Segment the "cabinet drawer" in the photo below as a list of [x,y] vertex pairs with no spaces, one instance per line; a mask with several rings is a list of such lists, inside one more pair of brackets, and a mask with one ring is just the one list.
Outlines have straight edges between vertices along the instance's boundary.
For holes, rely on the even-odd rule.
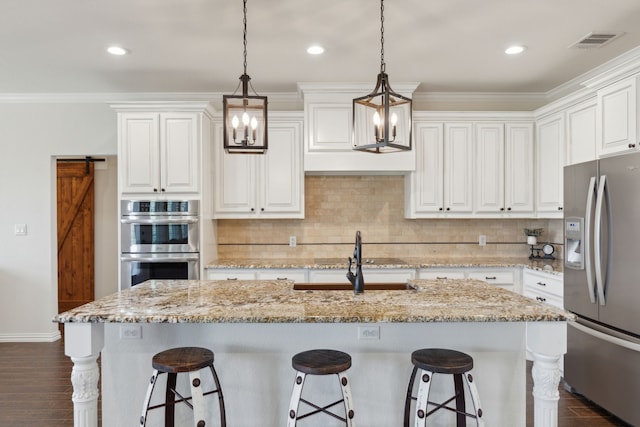
[[306,270],[290,269],[284,269],[272,270],[271,269],[267,270],[257,271],[257,280],[288,280],[293,281],[297,283],[306,283],[307,279]]
[[231,281],[242,280],[255,280],[256,276],[255,272],[250,271],[246,270],[233,270],[231,269],[227,270],[224,269],[220,270],[207,270],[207,280],[227,280]]
[[526,269],[523,271],[523,285],[524,289],[531,289],[529,290],[537,289],[542,292],[561,298],[563,297],[563,277]]
[[464,279],[465,277],[464,271],[446,270],[441,270],[421,269],[418,273],[418,278],[421,279],[434,280],[457,279]]
[[540,291],[534,288],[534,289],[525,285],[524,292],[524,296],[532,299],[552,305],[558,308],[563,308],[563,301],[562,297],[560,297],[543,292]]
[[[369,269],[363,268],[363,274],[366,288],[366,283],[404,283],[411,279],[415,278],[415,270],[411,269]],[[309,283],[349,283],[346,277],[347,269],[342,270],[309,270]]]
[[515,285],[514,271],[475,271],[469,273],[467,278],[481,280],[491,284],[502,285]]

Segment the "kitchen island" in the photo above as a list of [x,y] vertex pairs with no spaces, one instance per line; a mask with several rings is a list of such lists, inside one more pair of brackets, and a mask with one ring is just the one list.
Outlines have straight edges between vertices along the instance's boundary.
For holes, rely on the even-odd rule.
[[[528,346],[533,358],[535,426],[556,426],[560,356],[566,351],[563,338],[570,314],[479,281],[465,280],[412,280],[408,290],[370,290],[357,296],[350,291],[295,291],[291,281],[150,281],[56,316],[55,320],[65,324],[65,351],[74,361],[72,377],[76,426],[97,426],[98,370],[97,359],[101,354],[103,418],[104,426],[131,426],[138,418],[151,370],[151,358],[155,353],[174,346],[193,345],[209,347],[215,352],[217,368],[225,395],[228,425],[237,426],[284,426],[294,373],[289,360],[294,353],[312,348],[336,348],[350,353],[354,359],[350,374],[358,426],[385,427],[398,425],[401,421],[407,381],[411,370],[410,353],[417,348],[442,347],[465,351],[475,358],[474,372],[487,426],[525,426],[525,360]],[[316,394],[328,393],[329,385],[319,384]],[[327,426],[324,417],[317,417],[317,426]],[[448,425],[449,421],[443,418],[434,425]]]

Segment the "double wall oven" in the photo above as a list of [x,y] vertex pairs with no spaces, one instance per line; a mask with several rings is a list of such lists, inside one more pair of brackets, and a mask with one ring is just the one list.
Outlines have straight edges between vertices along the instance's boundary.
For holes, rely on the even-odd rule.
[[199,279],[199,201],[169,201],[153,200],[147,201],[127,200],[121,202],[121,274],[120,289],[126,289],[150,279]]

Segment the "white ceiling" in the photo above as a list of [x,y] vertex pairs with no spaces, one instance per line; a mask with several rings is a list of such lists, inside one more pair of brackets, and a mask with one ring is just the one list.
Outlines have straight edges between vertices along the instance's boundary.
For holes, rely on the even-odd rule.
[[[0,0],[0,94],[38,93],[161,92],[234,92],[242,71],[242,0]],[[640,0],[387,0],[385,4],[385,63],[393,87],[393,82],[420,82],[417,92],[495,92],[544,93],[640,45]],[[374,82],[380,66],[380,2],[375,0],[248,0],[248,72],[257,93],[296,92],[296,82]],[[591,32],[625,32],[623,36],[604,47],[586,50],[567,47]],[[109,44],[118,44],[132,50],[130,55],[118,58],[104,53]],[[504,49],[515,42],[528,46],[527,52],[515,58],[503,54]],[[304,51],[311,42],[326,46],[326,54],[314,58]]]

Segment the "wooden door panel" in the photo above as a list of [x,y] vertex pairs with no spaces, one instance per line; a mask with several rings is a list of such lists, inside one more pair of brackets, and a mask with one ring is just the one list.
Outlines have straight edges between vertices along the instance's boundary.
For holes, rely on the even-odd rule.
[[93,163],[86,164],[82,163],[60,161],[57,165],[57,204],[58,226],[58,310],[62,312],[94,300],[94,191],[93,187],[94,177]]

